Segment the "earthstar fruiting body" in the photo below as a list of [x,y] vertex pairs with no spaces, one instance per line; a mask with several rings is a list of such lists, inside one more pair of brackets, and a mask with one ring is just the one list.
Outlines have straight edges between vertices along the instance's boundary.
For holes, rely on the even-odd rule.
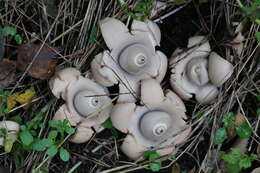
[[171,73],[170,83],[172,87],[182,99],[188,100],[192,98],[192,94],[194,94],[196,99],[199,103],[206,104],[212,103],[213,100],[217,97],[218,93],[218,88],[226,81],[227,81],[233,72],[233,65],[221,57],[216,53],[211,51],[209,43],[204,36],[196,36],[189,39],[188,47],[189,51],[182,52],[179,48],[174,52],[170,61]]
[[139,81],[148,78],[153,78],[160,82],[164,78],[167,68],[167,57],[160,51],[156,50],[156,46],[160,46],[161,35],[159,27],[154,23],[150,21],[146,23],[134,20],[131,26],[131,31],[119,20],[112,18],[106,18],[100,21],[100,27],[102,35],[110,51],[105,51],[97,55],[91,64],[91,69],[95,80],[102,85],[108,87],[119,83],[119,89],[121,94],[119,97],[118,102],[134,102],[139,94]]
[[162,155],[174,152],[175,146],[183,142],[190,132],[190,128],[183,119],[186,119],[185,111],[186,111],[183,103],[178,96],[168,89],[165,95],[157,80],[151,79],[146,79],[141,81],[141,105],[137,105],[134,103],[119,103],[114,106],[111,113],[111,120],[115,128],[124,133],[128,133],[121,147],[122,151],[129,157],[132,159],[137,159],[141,157],[144,152],[152,148],[156,149],[158,153]]
[[56,120],[61,120],[68,119],[70,124],[77,127],[77,132],[69,139],[75,143],[82,143],[90,139],[90,138],[94,132],[91,127],[100,125],[102,123],[109,117],[109,114],[112,107],[111,100],[108,96],[108,91],[103,87],[91,80],[82,76],[79,71],[74,68],[66,68],[56,73],[54,77],[50,80],[49,84],[51,89],[53,93],[57,98],[62,97],[66,103],[59,108],[55,115],[53,119]]

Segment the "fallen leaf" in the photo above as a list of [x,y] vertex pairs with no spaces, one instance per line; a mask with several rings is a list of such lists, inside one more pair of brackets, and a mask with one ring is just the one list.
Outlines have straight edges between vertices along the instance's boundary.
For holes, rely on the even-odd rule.
[[15,93],[7,97],[7,109],[10,110],[14,108],[17,102],[16,101],[16,100],[19,95],[19,93]]
[[235,126],[233,126],[231,126],[227,128],[228,134],[229,137],[233,137],[236,136],[237,132],[236,134],[236,128],[234,127],[236,126],[240,126],[244,124],[242,123],[245,123],[245,119],[243,115],[240,111],[238,111],[235,116]]
[[246,139],[238,138],[234,143],[232,146],[232,148],[239,148],[242,153],[246,153],[247,152],[247,148],[248,142],[249,139]]
[[17,102],[21,104],[23,104],[31,102],[31,101],[35,95],[36,94],[34,89],[32,88],[33,89],[29,89],[25,90],[25,92],[19,95],[16,99]]
[[0,88],[4,88],[8,86],[8,85],[14,81],[15,77],[16,66],[15,62],[11,61],[7,59],[3,59],[5,60],[0,61]]
[[33,60],[34,59],[33,63],[28,71],[28,75],[35,78],[42,79],[48,79],[53,76],[58,60],[54,58],[56,54],[55,50],[58,51],[60,50],[57,48],[52,48],[46,44],[44,45],[43,46],[39,53],[37,57],[35,57],[35,56],[41,47],[43,45],[39,44],[28,43],[23,45],[19,46],[18,50],[17,67],[20,71],[25,71],[30,64]]

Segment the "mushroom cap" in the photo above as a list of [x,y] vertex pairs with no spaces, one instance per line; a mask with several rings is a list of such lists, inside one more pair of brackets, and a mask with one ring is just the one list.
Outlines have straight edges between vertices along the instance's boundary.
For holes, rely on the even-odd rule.
[[[142,152],[152,147],[163,144],[166,140],[174,140],[173,144],[178,143],[184,140],[187,135],[186,132],[184,136],[182,130],[186,130],[187,126],[185,120],[182,120],[186,118],[184,105],[179,98],[175,94],[168,91],[165,97],[159,83],[153,79],[146,79],[141,82],[141,105],[137,106],[133,103],[125,103],[117,104],[113,109],[111,113],[111,120],[115,128],[125,133],[129,133],[126,138],[121,148],[125,154],[127,154],[130,158],[135,159],[141,156]],[[181,135],[182,139],[178,139],[179,135]],[[177,98],[176,100],[173,98]]]
[[142,135],[146,138],[152,141],[156,141],[161,140],[161,136],[163,136],[168,132],[172,130],[172,129],[168,127],[171,127],[171,118],[169,114],[165,112],[161,111],[155,111],[148,112],[144,114],[140,120],[140,130]]
[[[119,83],[120,93],[124,93],[119,96],[118,102],[134,102],[139,94],[139,81],[148,78],[154,78],[160,82],[165,75],[167,67],[167,58],[162,52],[154,50],[159,43],[161,38],[160,31],[157,25],[150,21],[146,23],[134,20],[131,26],[131,31],[120,21],[113,18],[106,18],[100,21],[100,28],[104,39],[111,52],[105,51],[103,53],[96,56],[91,65],[91,69],[94,75],[94,79],[99,83],[105,86],[111,86]],[[125,94],[125,92],[132,93],[130,94]]]
[[[102,114],[105,112],[110,112],[111,108],[111,99],[107,96],[108,94],[107,90],[106,90],[102,87],[91,80],[83,77],[79,76],[78,80],[71,83],[69,85],[66,89],[65,101],[67,102],[67,106],[70,113],[74,116],[80,121],[81,121],[85,118],[83,117],[92,116],[88,119],[90,119],[97,117],[93,115],[107,116],[107,114]],[[86,110],[85,107],[91,108],[90,101],[88,100],[95,100],[95,99],[99,100],[101,104],[99,104],[93,109]],[[86,91],[89,95],[85,95]],[[79,94],[83,94],[83,97],[79,95]],[[80,101],[78,101],[78,98],[80,98]],[[84,113],[84,111],[88,112]],[[86,100],[83,102],[81,101]],[[91,99],[88,98],[93,98]]]
[[[17,123],[13,121],[1,121],[0,124],[0,129],[5,129],[8,131],[6,132],[18,133],[20,129],[20,125]],[[4,138],[0,138],[0,146],[3,146],[4,144]]]
[[81,125],[77,126],[77,130],[76,130],[75,134],[72,135],[69,139],[70,142],[80,144],[80,143],[84,143],[89,140],[92,136],[94,132],[91,128],[87,127],[85,127],[80,124]]
[[82,90],[84,91],[80,91],[77,93],[76,94],[74,98],[74,105],[78,113],[84,117],[86,117],[97,110],[99,108],[103,105],[102,101],[104,101],[99,97],[94,95],[98,95],[98,94],[92,91],[86,90]]
[[[198,85],[205,84],[205,83],[208,79],[207,80],[207,75],[205,74],[204,73],[206,69],[206,65],[205,58],[209,55],[210,49],[209,41],[203,42],[204,39],[207,39],[203,36],[194,36],[196,37],[192,37],[189,39],[188,46],[189,50],[180,54],[181,50],[179,49],[176,50],[170,60],[170,67],[172,68],[171,71],[170,83],[172,87],[182,99],[188,100],[192,97],[192,93],[195,93],[198,89]],[[190,78],[194,78],[191,81]]]
[[112,102],[108,95],[108,91],[104,88],[98,84],[91,80],[80,76],[75,77],[71,76],[73,82],[66,83],[68,84],[63,92],[63,96],[66,104],[62,105],[56,113],[53,119],[56,120],[61,120],[68,119],[71,125],[74,126],[83,121],[85,121],[89,124],[96,125],[103,122],[107,119],[112,108]]
[[73,68],[66,68],[64,69],[59,71],[55,73],[55,75],[51,78],[49,82],[49,86],[54,96],[58,98],[62,97],[64,100],[65,91],[66,87],[71,83],[72,83],[78,79],[78,78],[81,74],[77,69]]
[[211,81],[214,85],[218,87],[220,86],[229,79],[233,72],[233,65],[226,60],[224,59],[216,53],[214,52],[212,52],[209,57],[208,70],[209,68],[209,77]]
[[148,58],[147,55],[148,54],[146,48],[142,45],[135,44],[133,45],[132,45],[123,50],[119,58],[119,63],[120,65],[126,72],[134,74],[144,70],[147,63]]
[[208,65],[208,62],[206,58],[195,58],[189,61],[187,65],[187,72],[186,72],[188,77],[190,81],[194,83],[198,86],[202,86],[208,83],[209,81],[208,73],[207,69]]

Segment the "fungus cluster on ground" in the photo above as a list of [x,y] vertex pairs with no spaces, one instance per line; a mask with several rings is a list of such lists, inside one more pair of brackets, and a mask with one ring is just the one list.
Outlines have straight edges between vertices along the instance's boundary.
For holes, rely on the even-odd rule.
[[[58,110],[53,118],[56,120],[68,119],[71,125],[76,127],[77,131],[70,139],[71,142],[78,143],[83,143],[90,139],[95,129],[100,129],[101,124],[110,117],[115,128],[122,132],[127,134],[120,149],[129,157],[134,160],[142,158],[143,152],[153,149],[162,155],[170,154],[175,152],[175,146],[184,142],[188,137],[191,130],[191,126],[185,122],[186,117],[186,109],[184,104],[180,98],[186,100],[191,99],[193,94],[199,103],[206,104],[212,103],[217,96],[219,87],[229,78],[233,71],[233,66],[228,62],[217,54],[211,51],[209,43],[204,36],[196,36],[189,39],[188,50],[184,51],[177,49],[173,54],[170,60],[171,76],[170,82],[173,89],[177,94],[170,90],[163,90],[160,84],[164,77],[168,68],[168,61],[166,56],[160,51],[155,48],[160,45],[161,35],[159,27],[151,21],[146,22],[142,22],[134,20],[129,27],[117,19],[111,18],[106,18],[100,21],[100,25],[101,33],[109,50],[106,50],[98,54],[91,63],[91,72],[92,79],[88,76],[83,77],[79,71],[74,68],[68,68],[57,72],[52,78],[49,83],[52,92],[57,98],[61,98],[66,102]],[[118,85],[119,89],[118,97],[115,105],[109,97],[109,93],[106,87]]]

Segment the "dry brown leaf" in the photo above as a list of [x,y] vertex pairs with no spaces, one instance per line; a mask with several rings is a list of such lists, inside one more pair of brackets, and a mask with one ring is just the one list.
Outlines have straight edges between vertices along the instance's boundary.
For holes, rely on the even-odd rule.
[[242,153],[246,153],[247,151],[247,146],[249,141],[247,140],[249,139],[246,139],[238,138],[234,143],[232,146],[232,148],[239,148]]
[[10,110],[15,107],[16,103],[17,103],[16,100],[19,95],[19,93],[15,93],[7,97],[7,106],[8,110]]
[[7,59],[3,59],[5,60],[0,61],[0,88],[4,88],[6,87],[15,80],[15,76],[16,66],[15,62],[11,61]]
[[[42,79],[48,79],[54,74],[56,66],[58,62],[58,60],[54,58],[56,54],[55,50],[58,51],[58,48],[52,48],[49,46],[45,44],[42,48],[38,55],[35,59],[31,67],[28,71],[28,75],[35,78]],[[18,53],[17,64],[17,68],[22,71],[25,71],[30,64],[42,45],[38,44],[37,44],[30,43],[19,46]]]
[[[235,125],[239,126],[243,124],[245,121],[244,115],[242,114],[241,113],[239,110],[235,116]],[[227,130],[229,136],[232,137],[236,136],[236,133],[235,126],[230,126],[232,127],[228,127]]]

